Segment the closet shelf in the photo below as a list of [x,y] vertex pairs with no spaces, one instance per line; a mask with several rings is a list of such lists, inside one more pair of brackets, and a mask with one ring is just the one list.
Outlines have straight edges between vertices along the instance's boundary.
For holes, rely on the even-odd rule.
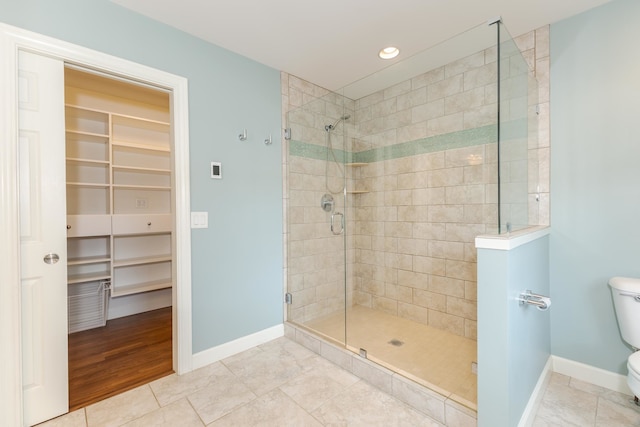
[[169,254],[164,255],[145,257],[130,258],[128,259],[114,260],[113,265],[114,268],[131,266],[138,265],[151,264],[171,261],[173,257]]
[[366,190],[347,190],[347,194],[365,194],[370,192]]
[[135,116],[117,113],[112,113],[112,117],[117,121],[120,119],[124,119],[127,121],[134,123],[138,122],[140,123],[156,125],[160,127],[167,127],[171,126],[169,122],[151,119]]
[[122,285],[112,284],[111,293],[112,297],[116,297],[134,294],[156,290],[168,288],[172,288],[172,283],[170,279],[166,279],[168,280],[164,280],[145,282],[137,283],[126,285]]
[[172,188],[169,186],[158,186],[136,185],[127,185],[121,184],[115,185],[114,183],[113,188],[116,189],[130,189],[151,190],[162,190],[164,191],[169,190]]
[[153,168],[139,167],[132,166],[116,165],[112,165],[113,170],[121,170],[126,171],[148,173],[168,174],[172,173],[170,169]]
[[107,183],[93,183],[73,182],[67,182],[66,185],[71,187],[75,187],[96,188],[107,188],[111,185]]
[[361,167],[369,165],[367,164],[369,163],[358,162],[354,162],[352,163],[346,163],[346,166],[351,167]]
[[80,163],[89,165],[102,166],[107,166],[109,165],[109,161],[102,160],[98,160],[83,158],[74,158],[68,157],[67,156],[66,161],[72,163]]
[[93,113],[95,114],[108,115],[109,113],[108,111],[94,108],[91,108],[83,106],[77,104],[65,103],[65,107],[71,109],[77,110],[79,112]]
[[81,257],[75,258],[69,258],[67,264],[68,266],[75,265],[84,265],[101,263],[110,262],[110,255],[104,255],[102,256]]
[[166,146],[154,145],[145,144],[141,143],[124,141],[112,141],[111,145],[115,147],[121,147],[152,151],[170,152],[170,147]]
[[80,136],[89,137],[97,142],[108,143],[109,135],[100,133],[88,132],[79,130],[71,129],[66,129],[66,134],[69,136]]
[[67,279],[67,283],[70,284],[89,282],[93,281],[106,280],[111,278],[109,270],[104,272],[100,272],[84,274],[74,275],[69,275]]

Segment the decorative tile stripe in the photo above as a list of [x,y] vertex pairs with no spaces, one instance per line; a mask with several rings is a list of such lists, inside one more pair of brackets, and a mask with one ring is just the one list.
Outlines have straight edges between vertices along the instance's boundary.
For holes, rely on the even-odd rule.
[[497,141],[497,128],[495,124],[481,127],[450,133],[416,140],[384,147],[377,148],[360,152],[354,153],[354,161],[366,163],[394,159],[422,154],[466,147],[491,143]]
[[[303,142],[295,140],[289,140],[289,154],[294,156],[308,158],[318,160],[327,160],[327,154],[330,160],[334,160],[330,153],[327,153],[327,147]],[[349,163],[353,162],[353,153],[338,149],[334,149],[333,151],[336,157],[337,161],[342,163],[344,162]]]
[[[394,159],[428,153],[492,143],[497,142],[497,126],[493,124],[476,128],[434,136],[388,146],[376,148],[359,152],[349,152],[342,150],[334,149],[334,153],[338,162],[348,162],[369,163]],[[289,144],[289,154],[294,156],[326,161],[328,153],[331,160],[332,158],[326,147],[315,144],[306,143],[301,141],[291,140]],[[502,123],[502,137],[503,143],[511,141],[527,143],[527,119],[518,119]]]
[[[427,153],[447,150],[491,143],[497,141],[497,125],[489,125],[481,127],[435,136],[378,148],[353,153],[335,149],[334,152],[338,161],[367,163],[394,159]],[[327,147],[294,140],[291,140],[289,146],[290,155],[320,160],[327,160]]]

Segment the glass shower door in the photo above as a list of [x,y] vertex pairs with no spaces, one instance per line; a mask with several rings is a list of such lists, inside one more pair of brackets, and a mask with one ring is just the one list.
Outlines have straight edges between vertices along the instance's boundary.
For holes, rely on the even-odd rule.
[[345,145],[347,130],[351,116],[345,109],[345,102],[339,94],[326,93],[320,97],[307,96],[310,101],[303,106],[290,111],[286,116],[291,138],[287,142],[287,208],[287,294],[288,304],[287,317],[289,321],[312,330],[328,339],[341,345],[345,343],[345,324],[346,290],[345,284],[346,254],[345,250],[347,219],[345,204],[346,170],[345,164],[349,156]]

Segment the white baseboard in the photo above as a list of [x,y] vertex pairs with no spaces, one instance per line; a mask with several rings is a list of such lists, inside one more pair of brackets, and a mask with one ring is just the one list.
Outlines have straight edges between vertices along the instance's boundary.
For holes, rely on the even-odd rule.
[[553,363],[553,371],[589,383],[615,391],[629,395],[633,395],[627,384],[627,377],[619,374],[608,371],[578,362],[556,356],[551,356]]
[[521,417],[518,427],[532,427],[536,414],[544,393],[551,377],[553,364],[553,356],[550,356],[547,361],[543,369]]
[[280,324],[273,327],[239,338],[235,340],[200,352],[193,355],[192,362],[192,367],[194,370],[233,355],[280,337],[284,336],[284,324]]

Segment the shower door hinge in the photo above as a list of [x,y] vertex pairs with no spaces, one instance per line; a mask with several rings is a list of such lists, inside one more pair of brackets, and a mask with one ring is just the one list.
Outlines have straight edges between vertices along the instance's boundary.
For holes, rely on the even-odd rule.
[[290,293],[286,293],[285,296],[285,303],[290,305],[291,303],[292,305],[292,294]]
[[286,140],[290,140],[291,138],[291,128],[285,128],[284,131],[284,139]]

